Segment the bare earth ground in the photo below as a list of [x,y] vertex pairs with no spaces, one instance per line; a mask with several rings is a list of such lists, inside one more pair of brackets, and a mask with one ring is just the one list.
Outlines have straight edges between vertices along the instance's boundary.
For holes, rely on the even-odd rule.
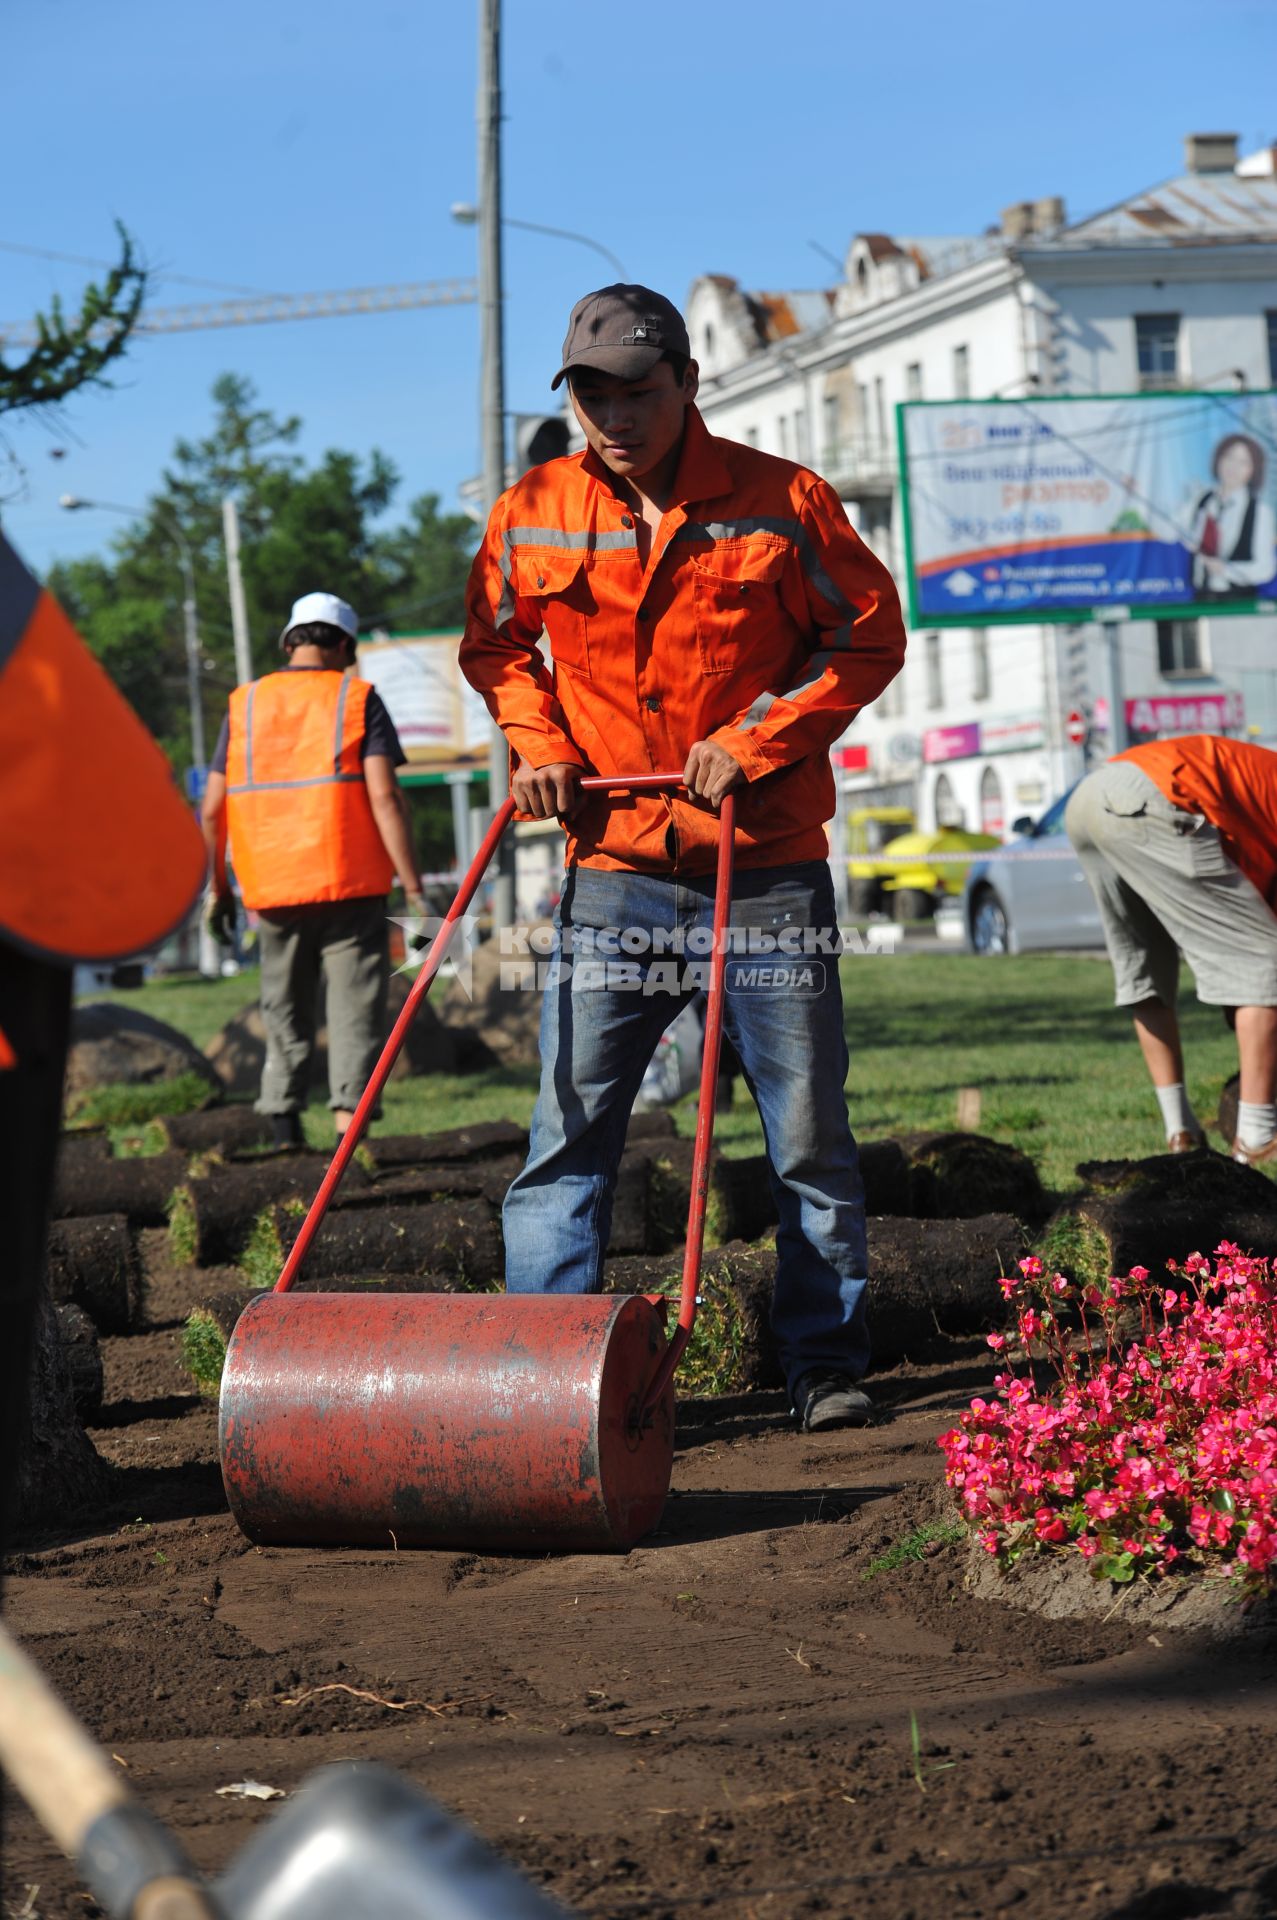
[[[118,1503],[96,1532],[36,1543],[14,1561],[6,1589],[8,1620],[154,1810],[210,1871],[229,1860],[269,1807],[216,1798],[215,1788],[250,1777],[292,1791],[313,1768],[338,1758],[374,1757],[404,1770],[576,1910],[603,1920],[696,1913],[762,1920],[815,1913],[935,1920],[1002,1914],[1138,1920],[1277,1914],[1274,1653],[1270,1645],[1230,1647],[1113,1617],[1050,1622],[968,1594],[962,1546],[866,1578],[869,1562],[936,1512],[937,1436],[991,1372],[981,1342],[949,1343],[925,1363],[877,1376],[883,1419],[870,1432],[807,1437],[792,1432],[778,1394],[684,1405],[672,1496],[660,1531],[625,1558],[482,1558],[450,1552],[254,1549],[223,1508],[213,1409],[188,1393],[174,1324],[104,1343],[109,1391],[95,1443],[120,1470]],[[23,1807],[10,1804],[4,1874],[5,1913],[84,1916],[98,1911]]]

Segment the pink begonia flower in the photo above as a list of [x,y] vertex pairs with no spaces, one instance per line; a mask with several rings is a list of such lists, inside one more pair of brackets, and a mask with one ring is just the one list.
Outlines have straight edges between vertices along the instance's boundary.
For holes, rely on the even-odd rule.
[[1002,1352],[1007,1347],[1007,1339],[1005,1335],[998,1333],[991,1333],[986,1336],[986,1343],[995,1352]]

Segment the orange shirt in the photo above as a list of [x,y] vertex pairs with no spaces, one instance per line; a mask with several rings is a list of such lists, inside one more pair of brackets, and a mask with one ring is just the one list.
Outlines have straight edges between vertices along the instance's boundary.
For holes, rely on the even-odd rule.
[[1175,806],[1203,815],[1220,831],[1228,855],[1277,912],[1277,753],[1253,744],[1213,735],[1195,735],[1147,743],[1114,757],[1136,763]]
[[203,889],[206,864],[202,837],[164,755],[65,616],[0,534],[0,941],[52,961],[114,960],[152,948],[182,924]]
[[[654,538],[647,566],[640,565],[633,517],[604,465],[588,450],[532,469],[497,502],[471,573],[460,665],[517,752],[535,767],[566,761],[602,774],[681,770],[693,742],[711,739],[739,761],[749,784],[738,794],[736,860],[746,867],[826,858],[824,825],[837,801],[827,749],[900,669],[906,643],[898,597],[889,573],[855,534],[833,489],[809,470],[710,434],[691,407],[671,506]],[[640,794],[620,799],[592,796],[572,819],[566,857],[596,868],[701,873],[714,866],[717,822],[710,808],[680,796]]]

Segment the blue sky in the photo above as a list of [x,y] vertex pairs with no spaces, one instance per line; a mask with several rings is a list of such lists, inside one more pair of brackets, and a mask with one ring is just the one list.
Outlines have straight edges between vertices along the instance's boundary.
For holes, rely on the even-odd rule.
[[[858,229],[933,234],[980,232],[1008,202],[1060,192],[1076,217],[1178,172],[1186,131],[1237,130],[1246,152],[1277,136],[1270,80],[1277,60],[1277,7],[1272,0],[1166,0],[1156,10],[1103,0],[1040,9],[1018,0],[711,0],[602,6],[595,0],[505,0],[505,212],[589,235],[619,255],[629,275],[681,297],[700,272],[727,272],[754,289],[824,285],[834,270],[810,242],[839,255]],[[476,7],[467,0],[73,0],[6,0],[3,243],[106,258],[121,217],[161,272],[154,305],[219,298],[216,288],[182,284],[177,274],[267,291],[309,291],[472,275],[476,235],[450,219],[450,203],[475,197]],[[5,481],[4,529],[32,564],[104,548],[119,523],[109,516],[59,512],[61,491],[140,504],[157,484],[174,439],[206,430],[211,382],[225,369],[249,375],[272,410],[304,418],[304,451],[383,449],[404,476],[397,506],[428,490],[454,506],[457,483],[478,468],[477,312],[468,306],[158,337],[137,343],[112,392],[75,398],[57,430],[11,420],[7,438],[24,472]],[[513,412],[547,410],[567,313],[578,294],[610,277],[606,263],[579,245],[510,229],[507,236],[507,404]],[[88,270],[0,249],[0,319],[22,320],[57,290],[72,301]]]

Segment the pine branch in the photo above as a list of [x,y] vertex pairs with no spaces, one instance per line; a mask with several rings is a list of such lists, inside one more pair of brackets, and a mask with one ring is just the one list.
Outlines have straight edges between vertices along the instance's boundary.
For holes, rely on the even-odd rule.
[[102,284],[92,283],[84,290],[78,315],[68,322],[57,295],[52,299],[48,313],[34,316],[38,342],[24,361],[11,366],[0,353],[0,414],[26,408],[54,405],[86,385],[111,386],[104,371],[126,351],[150,281],[147,269],[137,263],[133,241],[121,223],[116,223],[121,245],[121,258]]

